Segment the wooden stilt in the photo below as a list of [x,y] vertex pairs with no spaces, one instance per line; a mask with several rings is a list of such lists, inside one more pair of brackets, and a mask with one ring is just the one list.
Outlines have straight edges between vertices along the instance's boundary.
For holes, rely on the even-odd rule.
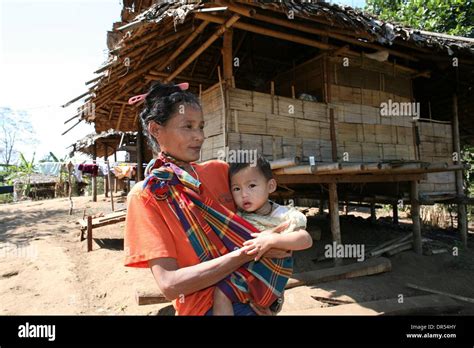
[[[114,175],[114,179],[113,183],[114,181],[113,189],[115,193],[117,193],[117,189],[118,181],[116,177]],[[114,162],[117,163],[117,151],[114,151]],[[111,190],[112,192],[112,188],[111,186]]]
[[370,205],[370,212],[371,214],[370,219],[371,223],[375,224],[377,219],[376,216],[375,202],[371,202]]
[[397,224],[399,223],[398,216],[398,204],[396,203],[395,202],[392,206],[393,216],[393,224],[399,225]]
[[87,250],[88,252],[92,251],[92,216],[88,216],[87,219]]
[[[455,162],[455,164],[461,164],[460,158],[461,154],[460,136],[459,131],[458,108],[457,96],[455,93],[453,96],[453,121],[452,125],[453,129],[453,148],[458,157],[458,161]],[[467,208],[465,204],[457,204],[458,216],[458,230],[461,236],[463,246],[467,248],[468,225],[467,216]],[[454,173],[456,173],[456,190],[458,196],[464,196],[464,184],[463,171],[459,170]]]
[[413,223],[413,243],[415,252],[420,255],[422,254],[421,226],[420,215],[419,191],[418,183],[417,181],[411,181],[411,215]]
[[[341,237],[340,228],[339,213],[338,200],[337,187],[337,183],[328,183],[329,191],[329,201],[331,224],[331,229],[333,240],[337,245],[341,244]],[[335,257],[334,260],[335,266],[338,266],[342,264],[342,259]]]
[[[93,202],[97,202],[97,176],[92,176],[92,198]],[[93,148],[93,163],[96,164],[97,156],[97,144],[94,143]]]

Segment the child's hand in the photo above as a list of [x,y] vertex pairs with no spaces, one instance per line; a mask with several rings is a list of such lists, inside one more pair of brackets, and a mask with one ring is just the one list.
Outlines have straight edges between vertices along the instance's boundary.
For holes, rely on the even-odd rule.
[[243,247],[248,247],[247,252],[246,250],[247,255],[251,255],[256,254],[255,259],[253,260],[257,261],[268,251],[273,247],[275,235],[269,234],[256,233],[252,233],[251,236],[256,238],[247,241],[243,243]]

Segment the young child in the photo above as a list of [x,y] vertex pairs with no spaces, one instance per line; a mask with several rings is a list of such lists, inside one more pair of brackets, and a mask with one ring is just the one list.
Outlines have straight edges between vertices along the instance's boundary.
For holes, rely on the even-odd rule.
[[[255,261],[259,260],[269,249],[279,249],[289,251],[303,250],[312,247],[312,238],[306,230],[306,216],[294,208],[279,205],[269,200],[269,195],[276,190],[277,184],[268,161],[260,156],[257,160],[256,166],[252,166],[248,163],[235,163],[230,165],[229,172],[230,186],[233,197],[241,216],[261,231],[268,230],[285,223],[284,230],[279,233],[255,233],[251,236],[256,238],[244,242],[244,246],[249,246],[248,254],[255,254]],[[216,287],[214,295],[213,315],[233,315],[232,302]]]

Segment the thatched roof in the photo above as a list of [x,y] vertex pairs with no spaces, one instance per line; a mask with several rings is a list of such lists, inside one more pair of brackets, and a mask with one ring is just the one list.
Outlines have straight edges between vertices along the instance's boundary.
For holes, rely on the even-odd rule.
[[[323,52],[330,52],[336,55],[353,56],[385,50],[389,53],[388,61],[412,71],[414,76],[427,70],[438,70],[442,75],[446,71],[451,74],[451,59],[455,56],[460,60],[460,69],[467,69],[458,75],[470,84],[474,79],[474,39],[453,36],[417,30],[382,21],[373,16],[346,6],[324,3],[298,3],[286,0],[280,2],[215,0],[210,2],[160,1],[146,9],[135,17],[114,25],[114,30],[109,33],[109,60],[95,72],[100,76],[86,83],[90,85],[85,102],[95,102],[96,114],[82,116],[86,121],[95,123],[96,132],[112,128],[123,131],[137,130],[138,107],[127,105],[127,100],[134,95],[144,93],[152,80],[190,81],[191,91],[198,92],[200,85],[203,90],[218,82],[218,66],[222,66],[221,53],[222,42],[216,41],[207,46],[190,64],[185,64],[216,33],[216,29],[232,17],[240,16],[232,26],[234,30],[234,55],[246,62],[234,70],[237,88],[258,90],[276,75]],[[291,10],[295,19],[287,19]]]
[[80,152],[92,156],[94,152],[94,144],[96,148],[97,157],[111,156],[116,150],[118,150],[121,140],[123,145],[127,144],[135,140],[137,133],[135,132],[121,132],[110,129],[108,131],[104,131],[98,134],[94,133],[86,136],[70,146],[73,148],[70,154],[71,158],[75,152]]

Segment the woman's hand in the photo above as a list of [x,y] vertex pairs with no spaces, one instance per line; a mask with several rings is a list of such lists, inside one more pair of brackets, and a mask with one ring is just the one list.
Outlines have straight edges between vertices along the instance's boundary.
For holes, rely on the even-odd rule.
[[279,249],[272,248],[263,255],[264,258],[279,258],[277,259],[291,257],[292,255],[291,251]]

